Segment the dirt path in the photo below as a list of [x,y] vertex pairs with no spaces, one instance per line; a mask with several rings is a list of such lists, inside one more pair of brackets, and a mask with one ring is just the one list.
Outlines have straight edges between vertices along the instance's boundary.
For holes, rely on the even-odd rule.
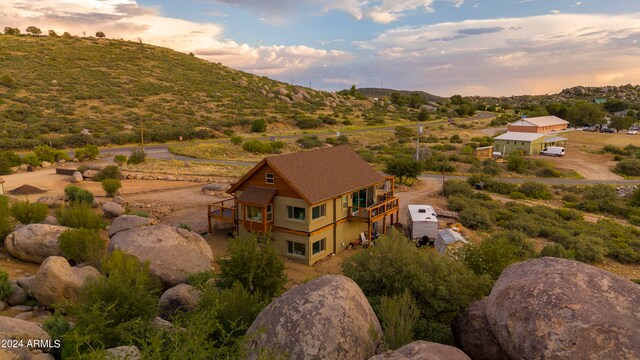
[[553,157],[537,155],[532,157],[539,158],[552,162],[557,168],[573,170],[577,172],[586,179],[595,180],[620,180],[624,178],[610,171],[615,165],[611,155],[589,153],[582,150],[577,146],[567,145],[565,157]]

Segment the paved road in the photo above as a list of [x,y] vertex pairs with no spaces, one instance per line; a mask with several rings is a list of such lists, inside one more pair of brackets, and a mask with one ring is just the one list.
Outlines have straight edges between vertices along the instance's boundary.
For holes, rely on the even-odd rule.
[[[533,181],[550,185],[592,185],[599,184],[622,185],[636,185],[640,184],[640,180],[626,180],[628,179],[610,180],[584,179],[551,178],[508,178],[502,177],[494,179],[500,181],[514,183],[523,183],[527,181]],[[439,174],[423,174],[418,178],[443,181],[443,176]],[[445,175],[444,180],[466,180],[468,176],[463,176]]]

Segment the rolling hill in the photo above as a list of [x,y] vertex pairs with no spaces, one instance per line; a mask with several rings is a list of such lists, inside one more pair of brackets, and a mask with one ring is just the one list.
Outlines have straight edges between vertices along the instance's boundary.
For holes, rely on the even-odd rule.
[[187,139],[214,137],[224,130],[242,125],[246,126],[256,119],[264,119],[271,123],[293,124],[300,117],[342,116],[351,112],[352,104],[335,94],[290,85],[233,69],[165,48],[129,41],[96,38],[0,35],[0,148],[30,148],[41,143],[72,147],[88,143],[105,144],[109,143],[124,144],[138,141],[140,127],[144,128],[145,140],[158,141],[176,140],[180,135]]

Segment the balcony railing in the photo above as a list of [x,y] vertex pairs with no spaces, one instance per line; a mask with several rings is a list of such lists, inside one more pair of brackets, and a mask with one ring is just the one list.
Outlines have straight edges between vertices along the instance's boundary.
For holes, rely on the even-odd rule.
[[209,218],[212,219],[225,221],[234,222],[236,217],[236,212],[235,199],[231,198],[232,199],[227,199],[208,205],[208,210]]
[[392,197],[389,199],[374,205],[367,207],[358,207],[350,206],[348,207],[350,220],[355,220],[374,221],[381,217],[398,211],[399,203],[398,198]]

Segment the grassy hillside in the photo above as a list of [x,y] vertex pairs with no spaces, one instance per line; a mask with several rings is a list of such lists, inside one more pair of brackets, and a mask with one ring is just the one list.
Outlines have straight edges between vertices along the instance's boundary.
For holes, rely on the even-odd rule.
[[[257,118],[290,126],[305,118],[315,120],[330,117],[344,120],[356,111],[371,109],[370,103],[349,103],[343,98],[334,94],[293,86],[236,70],[164,48],[128,41],[92,38],[0,35],[0,123],[0,148],[30,148],[40,143],[74,147],[89,142],[100,144],[113,143],[120,144],[138,142],[141,122],[145,132],[145,141],[160,141],[175,140],[182,135],[185,139],[213,137],[228,129],[246,126]],[[313,126],[336,123],[332,120],[311,122]],[[386,113],[377,111],[373,115],[388,118]],[[87,136],[80,133],[87,128],[93,135]],[[362,113],[358,116],[374,116]]]

